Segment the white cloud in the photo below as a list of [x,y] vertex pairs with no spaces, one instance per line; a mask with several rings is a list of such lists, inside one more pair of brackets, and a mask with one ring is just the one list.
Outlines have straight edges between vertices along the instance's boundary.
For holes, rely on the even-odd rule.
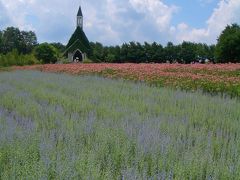
[[4,26],[8,25],[9,21],[10,21],[8,17],[9,17],[7,14],[7,10],[6,9],[3,5],[1,1],[0,2],[0,27],[4,25],[6,25]]
[[177,12],[177,9],[179,9],[175,6],[169,6],[163,3],[162,0],[129,0],[130,4],[133,6],[136,11],[140,13],[144,13],[148,21],[153,21],[157,25],[160,32],[162,32],[166,31],[169,27],[170,23],[172,19],[173,13]]
[[176,39],[179,43],[180,42],[184,40],[186,41],[205,42],[210,44],[211,43],[216,43],[216,41],[218,37],[224,28],[229,24],[236,23],[240,23],[240,0],[221,0],[218,4],[217,8],[215,8],[212,14],[209,18],[206,23],[207,27],[205,28],[198,28],[200,29],[194,28],[189,27],[182,30],[183,29],[178,27],[175,32],[176,34]]
[[178,24],[177,29],[182,32],[183,31],[187,30],[189,28],[187,24],[183,23],[179,23],[181,24]]
[[[181,42],[184,40],[189,41],[203,42],[212,43],[216,42],[217,37],[227,24],[230,24],[235,22],[240,23],[240,0],[220,0],[216,8],[206,22],[206,26],[201,28],[190,27],[186,21],[175,25],[173,23],[180,7],[173,5],[167,5],[164,0],[103,0],[99,1],[93,0],[89,0],[82,3],[82,7],[84,18],[84,30],[91,41],[99,41],[105,44],[117,44],[130,41],[157,41],[164,44],[168,41],[172,41],[176,43]],[[61,3],[57,0],[0,0],[0,29],[10,25],[19,27],[25,30],[34,30],[39,38],[40,42],[47,41],[58,41],[66,43],[75,29],[76,15],[80,1],[72,0],[62,0]],[[212,2],[212,0],[197,0],[201,3],[207,4]]]

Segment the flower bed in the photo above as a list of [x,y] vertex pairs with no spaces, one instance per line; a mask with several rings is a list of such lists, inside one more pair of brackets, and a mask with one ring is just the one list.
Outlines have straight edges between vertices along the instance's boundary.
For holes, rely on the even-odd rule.
[[21,70],[38,70],[46,72],[53,72],[57,73],[61,72],[79,75],[80,74],[96,74],[111,78],[120,78],[137,81],[141,81],[159,86],[165,86],[184,89],[187,90],[196,90],[200,89],[207,92],[214,93],[220,93],[227,94],[233,96],[240,96],[240,64],[193,64],[189,65],[177,64],[133,64],[129,63],[123,64],[106,64],[67,64],[66,65],[60,64],[39,65],[19,67],[14,67],[14,69]]

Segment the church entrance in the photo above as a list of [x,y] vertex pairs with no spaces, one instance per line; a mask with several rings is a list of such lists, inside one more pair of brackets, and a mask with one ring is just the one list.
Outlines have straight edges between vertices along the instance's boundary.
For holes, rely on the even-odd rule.
[[76,62],[82,62],[83,60],[82,53],[78,50],[77,50],[74,55],[73,57],[73,61]]

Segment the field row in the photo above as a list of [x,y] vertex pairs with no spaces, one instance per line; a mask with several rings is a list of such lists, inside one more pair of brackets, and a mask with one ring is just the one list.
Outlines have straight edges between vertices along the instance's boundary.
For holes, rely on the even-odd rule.
[[46,73],[29,71],[0,72],[0,179],[132,179],[238,179],[240,175],[240,133],[239,129],[240,103],[235,99],[223,98],[216,96],[204,95],[200,93],[189,93],[162,88],[150,87],[141,83],[133,83],[122,80],[114,80],[90,76],[75,76],[63,74]]
[[183,89],[186,90],[192,90],[194,91],[200,89],[207,92],[214,93],[222,93],[227,94],[231,96],[240,96],[240,64],[210,64],[206,65],[200,64],[187,65],[177,64],[75,64],[61,65],[42,65],[19,67],[15,67],[15,69],[23,69],[38,70],[48,72],[62,72],[74,74],[99,74],[111,78],[123,78],[129,80],[142,81],[159,86],[165,86]]

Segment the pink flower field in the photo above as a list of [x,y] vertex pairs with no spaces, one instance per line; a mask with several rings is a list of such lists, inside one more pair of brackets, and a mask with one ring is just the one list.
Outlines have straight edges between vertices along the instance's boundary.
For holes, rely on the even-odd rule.
[[240,96],[240,64],[192,64],[188,65],[182,64],[133,64],[129,63],[123,64],[107,64],[103,63],[101,64],[57,64],[39,65],[18,67],[14,67],[14,69],[19,70],[38,70],[46,72],[63,73],[68,73],[76,75],[91,74],[96,74],[101,75],[105,77],[112,78],[121,78],[129,80],[139,81],[157,85],[161,86],[165,86],[184,89],[189,90],[194,90],[201,89],[210,92],[225,93],[236,96]]

